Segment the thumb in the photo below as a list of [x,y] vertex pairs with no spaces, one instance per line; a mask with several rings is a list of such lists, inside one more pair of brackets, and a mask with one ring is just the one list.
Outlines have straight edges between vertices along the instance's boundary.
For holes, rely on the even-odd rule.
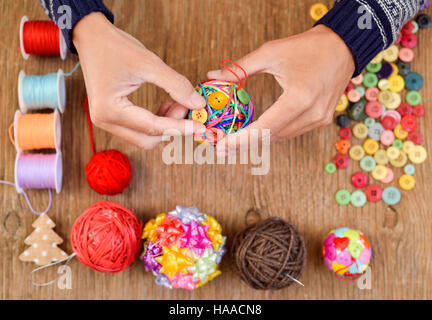
[[[270,46],[264,45],[258,49],[250,53],[237,61],[236,64],[242,67],[247,74],[247,76],[252,76],[259,73],[265,72],[268,68],[270,64],[271,60],[270,56],[271,52],[268,48]],[[211,71],[207,73],[207,78],[212,79],[230,81],[236,81],[238,80],[231,71],[225,68],[220,69],[222,70],[217,70]],[[239,76],[243,80],[245,76],[243,72],[240,68],[235,65],[232,65],[228,67]]]
[[206,107],[206,101],[194,88],[188,79],[171,68],[158,58],[153,71],[153,76],[147,75],[148,81],[165,90],[170,95],[173,100],[190,109],[200,109]]

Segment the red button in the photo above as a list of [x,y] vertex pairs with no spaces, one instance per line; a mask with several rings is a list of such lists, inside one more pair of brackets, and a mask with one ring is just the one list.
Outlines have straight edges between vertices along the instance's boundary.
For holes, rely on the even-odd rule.
[[413,108],[413,112],[412,114],[417,117],[423,117],[425,113],[425,110],[423,106],[422,105],[418,105]]
[[401,44],[400,43],[402,39],[402,35],[401,32],[398,36],[397,41],[396,39],[395,45]]
[[352,182],[353,186],[359,189],[364,188],[368,183],[368,176],[363,172],[356,172],[352,177]]
[[417,35],[411,34],[407,35],[404,35],[401,42],[403,47],[412,49],[413,48],[417,46],[418,40],[416,36]]
[[397,119],[389,115],[383,118],[381,123],[383,127],[387,130],[394,130],[398,123]]
[[365,96],[368,101],[377,101],[379,97],[379,93],[380,93],[379,89],[375,87],[371,87],[367,89],[365,93]]
[[415,131],[408,134],[407,140],[412,142],[416,145],[421,145],[423,142],[423,137],[421,133],[417,131]]
[[414,23],[413,25],[412,21],[410,21],[406,23],[403,27],[401,31],[403,35],[408,35],[413,33],[414,27]]
[[413,107],[407,103],[405,102],[403,102],[398,108],[397,110],[401,116],[410,115],[413,113]]
[[383,191],[381,187],[377,185],[369,185],[365,190],[366,198],[367,196],[368,201],[373,202],[377,202],[381,200],[382,198],[382,193]]
[[381,104],[377,101],[370,101],[366,106],[366,110],[365,110],[367,115],[372,118],[379,118],[382,114],[383,108]]
[[339,132],[339,134],[340,138],[344,140],[348,140],[352,137],[352,133],[351,129],[350,129],[346,127],[345,128],[341,128]]
[[405,131],[410,132],[412,132],[416,130],[418,123],[417,125],[417,120],[415,116],[411,115],[406,115],[402,118],[401,123],[402,127]]
[[350,161],[348,157],[349,156],[347,156],[343,154],[339,154],[335,156],[333,161],[337,168],[340,169],[346,169],[349,165]]
[[355,90],[355,85],[350,81],[346,89],[345,90],[345,94],[347,95],[349,91],[353,90],[354,88]]

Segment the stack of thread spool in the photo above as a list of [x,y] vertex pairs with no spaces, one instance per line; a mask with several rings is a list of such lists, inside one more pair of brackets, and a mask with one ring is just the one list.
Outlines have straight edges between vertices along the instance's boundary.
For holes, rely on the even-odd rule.
[[[55,189],[58,194],[61,190],[62,185],[63,169],[61,147],[61,120],[60,113],[65,112],[66,102],[66,95],[65,74],[60,68],[57,73],[52,73],[44,75],[26,75],[24,71],[20,72],[18,79],[18,93],[20,110],[16,111],[13,126],[9,132],[17,151],[15,166],[15,183],[17,191],[21,193],[26,189]],[[66,58],[67,48],[60,29],[51,21],[29,21],[25,15],[21,20],[20,31],[20,50],[25,60],[31,55],[45,56],[58,55],[64,60]]]

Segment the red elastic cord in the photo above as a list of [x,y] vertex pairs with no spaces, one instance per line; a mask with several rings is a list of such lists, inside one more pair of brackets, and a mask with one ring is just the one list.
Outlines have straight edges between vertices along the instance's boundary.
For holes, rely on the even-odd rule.
[[92,147],[93,155],[97,154],[96,153],[95,145],[94,140],[92,126],[92,124],[88,108],[88,98],[86,95],[84,102],[84,112],[85,112],[88,124],[90,137],[91,147]]
[[[239,87],[237,88],[238,90],[242,88],[243,88],[246,83],[247,79],[247,74],[245,70],[238,64],[228,59],[222,59],[221,63],[225,69],[226,69],[234,75],[237,79],[239,83]],[[230,68],[226,66],[225,62],[228,62],[240,69],[244,74],[244,80],[242,81],[241,77],[231,69]]]

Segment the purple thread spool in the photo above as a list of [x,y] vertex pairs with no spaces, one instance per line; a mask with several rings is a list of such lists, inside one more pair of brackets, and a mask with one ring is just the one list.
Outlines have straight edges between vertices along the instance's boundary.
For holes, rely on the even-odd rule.
[[57,193],[60,193],[62,186],[63,172],[62,155],[59,151],[55,154],[24,154],[20,152],[17,155],[15,163],[15,184],[18,193],[22,193],[24,189],[55,189]]

